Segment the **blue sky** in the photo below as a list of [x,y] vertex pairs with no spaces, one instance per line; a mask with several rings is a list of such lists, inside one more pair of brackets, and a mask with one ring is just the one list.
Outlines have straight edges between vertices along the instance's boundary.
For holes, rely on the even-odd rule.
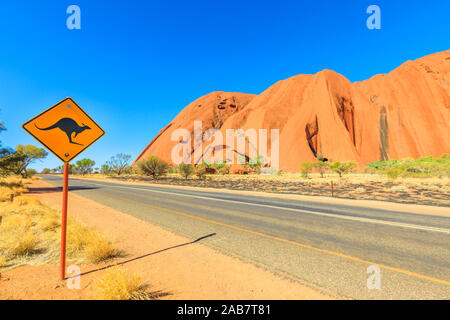
[[[412,60],[428,54],[449,49],[450,39],[450,0],[421,1],[405,0],[276,1],[211,0],[205,1],[146,1],[142,0],[114,1],[79,0],[63,1],[0,0],[0,120],[4,122],[8,130],[0,135],[1,144],[14,148],[19,144],[39,144],[21,128],[21,124],[67,96],[74,98],[106,131],[106,135],[75,160],[87,157],[96,161],[99,166],[115,154],[121,152],[137,156],[153,137],[189,103],[199,97],[217,90],[259,94],[275,82],[297,74],[314,73],[326,68],[341,73],[352,81],[360,81],[379,73],[387,73],[407,60]],[[67,6],[75,4],[81,8],[81,30],[70,30],[66,28]],[[381,8],[381,30],[368,30],[366,8],[374,3]],[[57,167],[61,162],[51,154],[45,161],[32,165],[37,169]]]

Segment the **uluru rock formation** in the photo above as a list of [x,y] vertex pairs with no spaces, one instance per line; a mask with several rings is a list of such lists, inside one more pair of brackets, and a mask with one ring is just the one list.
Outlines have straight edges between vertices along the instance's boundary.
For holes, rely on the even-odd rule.
[[[150,142],[134,162],[155,155],[171,162],[172,149],[179,142],[171,139],[174,129],[185,128],[194,138],[194,121],[202,121],[203,132],[212,128],[220,130],[225,138],[225,129],[268,129],[269,135],[267,150],[270,157],[270,129],[279,129],[279,166],[281,170],[298,171],[302,161],[315,161],[319,155],[334,160],[354,160],[362,165],[379,160],[426,156],[439,156],[450,151],[450,49],[405,63],[388,74],[377,75],[365,81],[352,83],[343,76],[329,70],[324,70],[314,75],[299,75],[277,82],[259,95],[239,93],[214,92],[200,98],[190,104]],[[190,149],[194,155],[194,142],[192,137]],[[205,142],[200,152],[205,152]]]

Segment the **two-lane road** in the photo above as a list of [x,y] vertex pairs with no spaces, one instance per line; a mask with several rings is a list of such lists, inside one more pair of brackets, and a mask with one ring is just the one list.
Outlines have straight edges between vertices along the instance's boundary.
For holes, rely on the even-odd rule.
[[[194,239],[213,233],[217,235],[201,241],[205,244],[225,253],[253,263],[287,278],[297,281],[339,298],[382,299],[450,299],[450,218],[444,216],[422,215],[357,206],[257,196],[237,193],[226,193],[219,190],[205,191],[149,185],[135,185],[72,178],[69,184],[75,193],[185,236]],[[381,289],[369,289],[367,285],[371,264],[380,266]],[[44,180],[56,186],[61,186],[62,178],[57,176],[42,176]]]

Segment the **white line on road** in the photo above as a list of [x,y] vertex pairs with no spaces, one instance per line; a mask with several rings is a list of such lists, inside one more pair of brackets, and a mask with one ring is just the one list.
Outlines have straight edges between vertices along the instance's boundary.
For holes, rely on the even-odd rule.
[[[241,204],[245,205],[262,207],[280,210],[290,211],[327,217],[361,222],[385,225],[396,227],[408,228],[413,229],[450,234],[450,229],[416,225],[398,222],[387,221],[383,220],[359,217],[340,215],[319,212],[300,209],[283,207],[264,204],[250,203],[236,200],[226,199],[220,199],[208,197],[185,194],[173,192],[156,190],[116,185],[107,185],[115,188],[130,189],[157,193],[174,195],[206,200],[215,201],[227,202]],[[95,183],[90,181],[91,184],[102,186],[106,185]]]

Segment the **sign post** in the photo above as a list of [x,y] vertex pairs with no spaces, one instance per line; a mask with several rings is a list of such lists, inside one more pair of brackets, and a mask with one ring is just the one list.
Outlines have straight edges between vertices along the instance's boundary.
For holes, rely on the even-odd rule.
[[60,276],[62,281],[65,279],[66,263],[66,245],[67,223],[68,192],[69,182],[69,162],[76,157],[105,134],[102,128],[71,98],[66,98],[22,125],[23,129],[26,131],[61,160],[64,162],[63,169],[63,192],[62,211],[61,234]]
[[63,169],[63,188],[62,193],[63,191],[62,211],[61,234],[61,241],[60,264],[60,276],[61,280],[65,280],[66,260],[66,242],[67,218],[68,196],[69,170],[69,164],[64,162]]

